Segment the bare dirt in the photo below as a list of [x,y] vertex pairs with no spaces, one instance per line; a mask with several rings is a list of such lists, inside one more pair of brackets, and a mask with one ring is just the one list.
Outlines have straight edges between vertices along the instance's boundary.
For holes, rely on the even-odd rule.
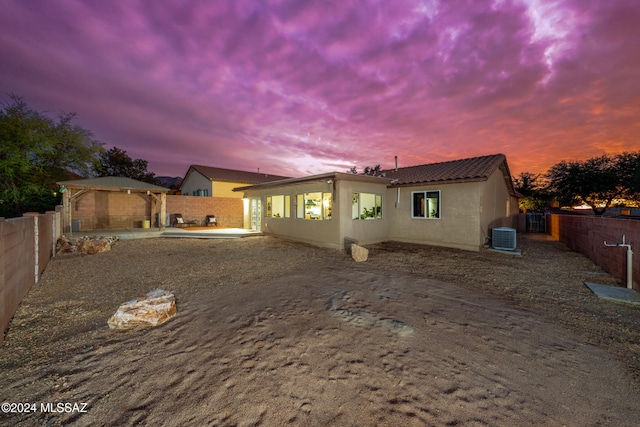
[[[584,281],[616,285],[616,281],[587,259],[543,235],[519,235],[520,257],[487,251],[477,253],[393,242],[369,246],[369,261],[356,264],[346,253],[265,237],[238,239],[149,239],[118,242],[111,251],[94,255],[64,254],[52,259],[42,278],[20,305],[0,349],[0,402],[31,403],[30,413],[0,413],[1,425],[156,425],[269,426],[554,425],[638,425],[640,418],[640,308],[600,300],[584,285]],[[156,288],[171,290],[176,296],[179,315],[157,328],[125,332],[109,331],[106,321],[122,303]]]

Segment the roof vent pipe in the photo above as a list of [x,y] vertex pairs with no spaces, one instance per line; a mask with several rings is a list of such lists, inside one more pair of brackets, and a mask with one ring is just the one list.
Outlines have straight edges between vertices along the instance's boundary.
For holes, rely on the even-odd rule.
[[399,170],[398,169],[398,156],[395,156],[395,171]]

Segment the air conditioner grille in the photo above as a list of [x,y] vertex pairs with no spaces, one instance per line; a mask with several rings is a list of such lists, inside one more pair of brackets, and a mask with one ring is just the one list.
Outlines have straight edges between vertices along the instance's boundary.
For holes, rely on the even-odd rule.
[[492,248],[500,250],[516,250],[516,231],[514,228],[502,227],[492,229]]

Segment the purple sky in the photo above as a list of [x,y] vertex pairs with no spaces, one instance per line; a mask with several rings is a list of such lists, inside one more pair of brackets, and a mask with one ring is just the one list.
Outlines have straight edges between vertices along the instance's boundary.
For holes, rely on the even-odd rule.
[[373,166],[392,167],[397,154],[400,167],[488,154],[505,153],[514,176],[524,171],[540,173],[562,160],[582,160],[600,154],[640,150],[640,2],[636,0],[499,0],[487,1],[323,0],[136,1],[4,0],[0,1],[0,100],[9,101],[7,94],[19,95],[34,109],[54,115],[62,111],[78,113],[76,123],[90,130],[108,148],[115,146],[149,162],[149,170],[159,175],[183,176],[191,163],[293,176]]

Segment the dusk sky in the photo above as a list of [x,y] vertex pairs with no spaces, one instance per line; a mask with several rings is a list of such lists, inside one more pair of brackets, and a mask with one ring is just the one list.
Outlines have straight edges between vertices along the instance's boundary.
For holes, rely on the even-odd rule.
[[116,146],[149,162],[148,170],[158,175],[183,176],[192,164],[297,176],[373,166],[393,167],[396,155],[401,167],[504,152],[514,177],[524,171],[540,173],[562,160],[583,160],[601,154],[640,150],[640,0],[504,0],[482,1],[430,0],[308,1],[304,0],[150,1],[0,0],[0,100],[9,102],[9,94],[19,95],[31,107],[52,117],[61,112],[77,112],[75,123],[89,130],[107,149]]

